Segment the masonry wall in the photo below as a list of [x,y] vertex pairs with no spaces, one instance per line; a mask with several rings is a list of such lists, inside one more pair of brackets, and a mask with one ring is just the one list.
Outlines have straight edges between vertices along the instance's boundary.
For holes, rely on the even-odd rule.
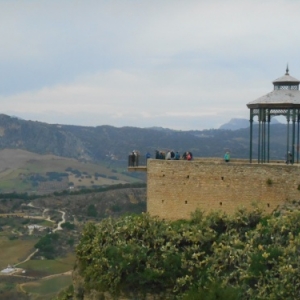
[[231,162],[227,164],[221,161],[198,160],[190,161],[178,160],[180,161],[159,160],[149,159],[147,165],[147,210],[151,215],[173,220],[187,218],[198,208],[205,211],[217,210],[221,210],[231,214],[239,207],[253,208],[253,203],[257,204],[267,212],[271,212],[287,200],[300,200],[300,192],[298,189],[300,182],[300,168],[298,165],[272,164],[251,164],[247,162]]

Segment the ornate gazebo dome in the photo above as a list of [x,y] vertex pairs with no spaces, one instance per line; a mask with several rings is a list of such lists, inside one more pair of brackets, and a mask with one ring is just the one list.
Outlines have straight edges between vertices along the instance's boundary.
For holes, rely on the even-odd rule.
[[297,107],[298,109],[300,106],[300,96],[299,85],[300,81],[297,79],[289,75],[289,71],[287,67],[285,75],[273,81],[274,89],[273,91],[247,104],[248,108],[253,109],[262,107],[273,108],[282,108],[284,109]]
[[[291,151],[292,155],[292,162],[295,162],[295,151],[297,151],[297,164],[299,161],[299,132],[300,110],[300,94],[299,87],[300,81],[297,79],[289,75],[289,70],[287,66],[285,75],[273,81],[274,89],[273,91],[247,104],[247,106],[250,110],[250,162],[252,162],[252,143],[253,123],[253,119],[256,115],[258,118],[258,162],[261,163],[269,162],[270,144],[270,125],[271,117],[281,115],[285,116],[287,120],[287,138],[286,157]],[[289,136],[289,122],[292,121],[292,140],[290,145]],[[297,147],[295,143],[295,123],[298,122],[297,137]],[[266,122],[267,124],[267,133],[266,130]]]

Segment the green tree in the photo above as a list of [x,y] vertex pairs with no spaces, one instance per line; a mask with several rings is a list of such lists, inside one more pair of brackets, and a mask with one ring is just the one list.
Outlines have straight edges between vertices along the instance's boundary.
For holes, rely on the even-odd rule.
[[97,215],[97,211],[95,205],[91,204],[90,204],[87,209],[87,216],[92,217],[97,217],[98,213]]

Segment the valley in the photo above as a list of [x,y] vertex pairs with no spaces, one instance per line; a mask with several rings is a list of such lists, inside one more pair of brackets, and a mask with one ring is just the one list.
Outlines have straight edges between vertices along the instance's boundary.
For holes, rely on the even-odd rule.
[[5,149],[0,152],[0,245],[1,249],[0,264],[0,299],[52,299],[60,290],[69,286],[72,282],[71,274],[75,264],[75,248],[78,243],[83,226],[88,222],[97,222],[108,217],[116,217],[126,213],[140,213],[146,210],[146,195],[145,184],[142,179],[130,176],[127,171],[113,164],[96,164],[50,155],[41,155],[17,149]]

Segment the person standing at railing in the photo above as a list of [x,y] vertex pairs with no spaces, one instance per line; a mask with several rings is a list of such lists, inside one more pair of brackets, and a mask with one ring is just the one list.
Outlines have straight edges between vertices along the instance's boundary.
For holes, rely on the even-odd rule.
[[135,151],[132,151],[131,156],[131,166],[135,166],[135,157],[136,159]]
[[171,160],[171,153],[172,152],[168,151],[165,157],[166,160]]
[[139,151],[134,150],[136,151],[134,151],[135,157],[135,165],[138,166],[139,164],[139,158],[140,154]]
[[230,160],[230,153],[227,151],[224,156],[224,160],[225,162],[229,162]]

